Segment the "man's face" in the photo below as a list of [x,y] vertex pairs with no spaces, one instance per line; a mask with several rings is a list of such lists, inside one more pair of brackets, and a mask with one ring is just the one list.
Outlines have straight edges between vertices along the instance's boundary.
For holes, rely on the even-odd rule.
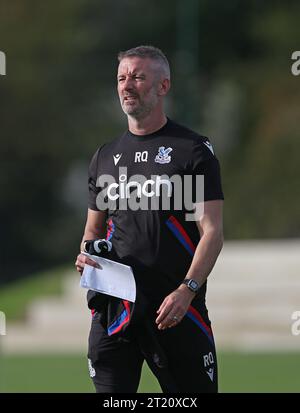
[[141,119],[147,116],[157,105],[159,97],[157,93],[158,87],[158,70],[155,62],[148,58],[130,57],[121,60],[119,65],[117,78],[118,82],[118,92],[122,108],[125,113],[130,116],[137,119]]

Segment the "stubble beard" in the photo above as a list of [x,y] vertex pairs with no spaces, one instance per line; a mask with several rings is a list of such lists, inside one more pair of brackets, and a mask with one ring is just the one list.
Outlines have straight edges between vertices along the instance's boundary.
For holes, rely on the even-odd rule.
[[139,120],[145,118],[153,109],[156,105],[158,100],[156,95],[152,89],[151,92],[151,99],[147,102],[141,100],[139,96],[136,96],[136,101],[134,105],[127,105],[123,102],[124,103],[121,102],[122,109],[126,115]]

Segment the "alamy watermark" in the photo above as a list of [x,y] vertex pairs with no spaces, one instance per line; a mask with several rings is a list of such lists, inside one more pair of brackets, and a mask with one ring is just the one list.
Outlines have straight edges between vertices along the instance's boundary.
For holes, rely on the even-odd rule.
[[0,311],[0,336],[2,335],[6,335],[6,317],[4,312]]
[[291,71],[294,76],[298,76],[300,73],[300,51],[294,51],[292,54],[291,59],[296,61],[292,64],[291,68]]
[[295,336],[296,336],[300,335],[300,311],[294,311],[291,316],[292,320],[296,320],[292,323],[291,330],[292,334]]
[[133,211],[142,210],[165,210],[163,211],[173,210],[184,211],[186,221],[198,221],[203,214],[204,206],[204,175],[152,175],[148,180],[144,175],[138,174],[132,175],[129,179],[127,167],[119,167],[119,177],[117,182],[114,176],[107,174],[100,175],[95,185],[101,189],[96,198],[96,205],[99,210],[129,210]]
[[0,75],[6,75],[6,56],[4,52],[0,51]]

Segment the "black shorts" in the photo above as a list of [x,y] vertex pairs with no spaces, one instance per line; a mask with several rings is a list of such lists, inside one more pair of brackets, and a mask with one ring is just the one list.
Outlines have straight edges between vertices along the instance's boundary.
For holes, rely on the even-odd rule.
[[[183,320],[175,327],[157,332],[158,341],[167,358],[169,372],[177,392],[194,393],[216,393],[218,389],[218,382],[217,361],[214,340],[210,323],[205,306],[197,305],[193,302]],[[97,392],[118,393],[136,393],[138,389],[144,357],[139,341],[133,337],[127,341],[121,340],[116,336],[108,336],[101,324],[99,313],[93,315],[89,338],[88,361],[89,371]],[[149,365],[159,382],[163,392],[168,392],[168,387]],[[156,314],[152,314],[154,320]]]

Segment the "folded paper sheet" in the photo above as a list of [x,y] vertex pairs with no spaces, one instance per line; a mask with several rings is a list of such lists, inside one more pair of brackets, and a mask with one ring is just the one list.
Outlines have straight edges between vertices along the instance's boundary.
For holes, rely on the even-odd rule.
[[91,266],[86,264],[80,280],[80,286],[89,289],[133,302],[135,302],[136,296],[136,286],[134,276],[131,267],[126,265],[122,264],[100,257],[83,253],[85,255],[100,265],[100,269]]

